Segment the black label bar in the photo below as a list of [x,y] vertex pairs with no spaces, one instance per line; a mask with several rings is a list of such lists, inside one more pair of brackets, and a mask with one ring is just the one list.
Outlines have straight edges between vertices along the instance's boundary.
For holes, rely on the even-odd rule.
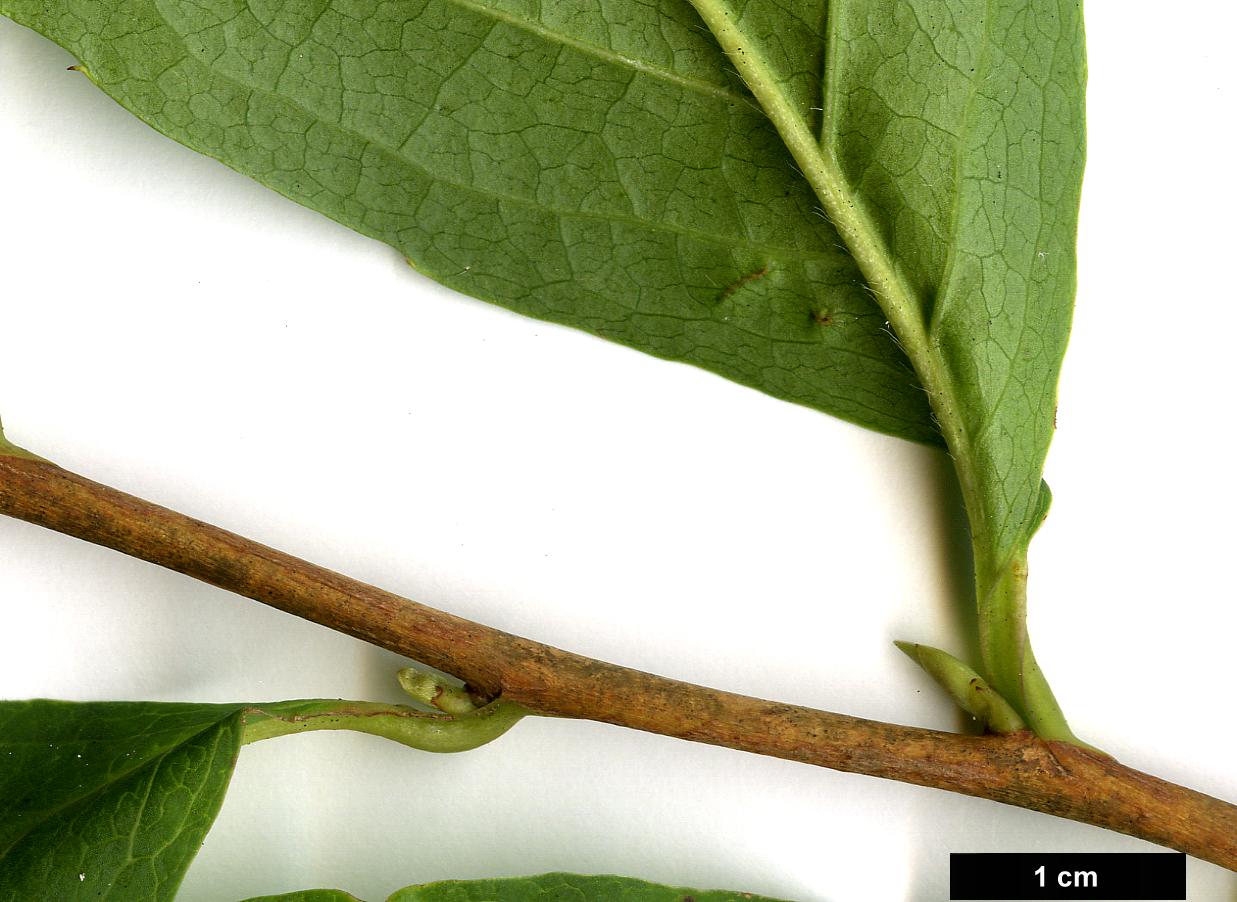
[[950,900],[1114,900],[1186,900],[1186,855],[1177,853],[950,853]]

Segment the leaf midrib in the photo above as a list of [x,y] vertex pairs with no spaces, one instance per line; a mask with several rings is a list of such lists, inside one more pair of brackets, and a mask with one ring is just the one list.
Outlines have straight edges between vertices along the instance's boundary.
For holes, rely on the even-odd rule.
[[978,519],[982,512],[971,440],[963,425],[954,380],[927,329],[921,307],[861,200],[850,188],[832,152],[826,152],[813,135],[808,123],[793,107],[770,66],[736,22],[723,0],[690,0],[767,115],[853,257],[928,396],[931,408],[954,461],[977,547],[987,548],[987,526]]

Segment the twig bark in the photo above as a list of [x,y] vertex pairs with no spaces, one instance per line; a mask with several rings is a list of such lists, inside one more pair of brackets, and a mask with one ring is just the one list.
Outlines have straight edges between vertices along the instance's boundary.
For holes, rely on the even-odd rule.
[[650,732],[981,797],[1123,832],[1237,870],[1237,806],[1128,768],[1109,757],[1068,744],[1041,740],[1028,733],[975,737],[878,722],[719,691],[597,661],[474,623],[342,576],[209,525],[91,481],[44,461],[0,454],[0,512],[164,566],[399,653],[465,680],[472,689],[489,697],[501,696],[537,713],[605,722]]

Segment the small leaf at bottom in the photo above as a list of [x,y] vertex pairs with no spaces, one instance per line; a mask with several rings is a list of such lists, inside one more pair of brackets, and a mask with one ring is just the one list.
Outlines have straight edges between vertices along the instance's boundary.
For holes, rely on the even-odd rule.
[[[539,876],[458,881],[444,881],[406,887],[392,894],[386,902],[583,902],[735,902],[779,902],[773,899],[748,893],[716,890],[701,891],[646,882],[638,879],[606,875],[590,876],[561,873],[552,873]],[[354,897],[337,890],[312,890],[281,895],[256,897],[244,902],[355,902]]]
[[171,902],[221,806],[237,757],[242,729],[240,706],[131,703],[77,704],[44,700],[0,703],[0,902],[111,900],[118,902]]

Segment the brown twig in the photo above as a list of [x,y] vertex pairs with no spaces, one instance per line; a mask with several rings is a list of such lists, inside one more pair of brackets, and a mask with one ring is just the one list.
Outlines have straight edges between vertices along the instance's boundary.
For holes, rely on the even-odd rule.
[[405,655],[460,678],[481,694],[504,697],[539,713],[600,721],[680,738],[963,793],[1100,826],[1183,851],[1237,870],[1237,806],[1130,769],[1113,759],[1069,744],[1044,742],[1028,733],[973,737],[878,722],[709,689],[593,660],[477,624],[372,587],[91,481],[41,460],[0,455],[0,512],[153,562]]

